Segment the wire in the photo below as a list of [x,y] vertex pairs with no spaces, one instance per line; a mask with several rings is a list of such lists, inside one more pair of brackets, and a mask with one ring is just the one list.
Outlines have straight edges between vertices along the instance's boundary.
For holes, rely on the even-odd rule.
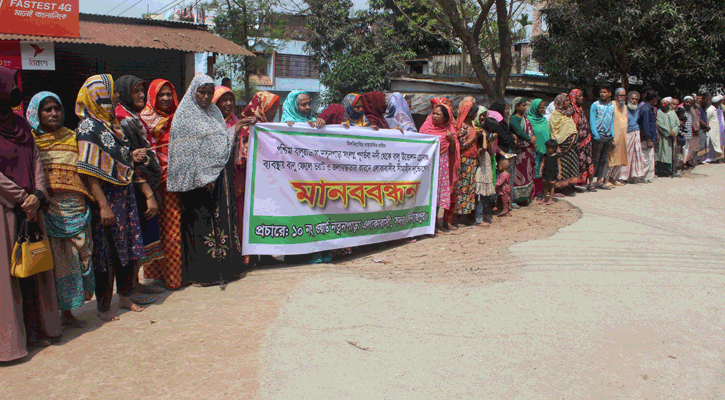
[[111,12],[122,5],[128,1],[129,0],[125,0],[119,4],[104,14],[107,15],[111,13]]
[[121,15],[137,5],[143,1],[145,0],[140,0],[136,3],[135,3],[131,6],[122,12],[118,14],[118,16],[122,16]]
[[164,12],[173,7],[184,1],[185,0],[172,0],[170,3],[153,13],[152,14],[156,15],[162,12]]

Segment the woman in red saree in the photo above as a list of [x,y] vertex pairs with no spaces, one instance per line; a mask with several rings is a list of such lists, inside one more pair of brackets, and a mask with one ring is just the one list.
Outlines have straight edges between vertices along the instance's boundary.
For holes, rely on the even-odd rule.
[[[437,209],[441,207],[445,210],[450,210],[456,205],[451,203],[451,197],[452,189],[457,182],[460,168],[460,146],[457,136],[455,127],[456,121],[454,117],[450,101],[445,98],[435,98],[431,100],[432,111],[421,128],[419,132],[438,136],[440,140],[439,174],[438,185],[438,190]],[[444,220],[441,228],[447,232],[450,228],[449,223]]]
[[[243,126],[241,128],[238,140],[236,159],[236,169],[234,179],[238,224],[238,231],[242,233],[242,237],[247,234],[243,228],[245,186],[246,180],[246,171],[247,151],[250,126],[257,123],[273,122],[279,108],[280,102],[279,96],[266,91],[261,91],[256,93],[252,99],[241,114]],[[250,263],[250,258],[248,255],[243,257],[246,264]]]
[[149,279],[160,280],[168,289],[176,289],[180,287],[182,278],[181,237],[180,227],[181,221],[181,205],[178,193],[170,193],[166,191],[166,182],[168,162],[168,146],[170,129],[173,117],[179,102],[174,87],[168,80],[156,79],[149,86],[146,105],[139,115],[149,135],[148,141],[152,147],[159,146],[155,151],[161,168],[161,182],[157,194],[160,224],[160,234],[164,258],[153,262],[149,265],[144,266],[144,278]]

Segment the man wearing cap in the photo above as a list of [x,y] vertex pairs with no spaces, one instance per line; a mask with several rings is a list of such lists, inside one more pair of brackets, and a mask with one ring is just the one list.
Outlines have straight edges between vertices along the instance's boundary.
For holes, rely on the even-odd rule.
[[706,111],[706,117],[708,122],[709,130],[707,133],[707,144],[708,148],[707,157],[705,160],[706,163],[717,163],[723,155],[723,151],[721,146],[720,135],[722,129],[720,119],[717,112],[723,99],[723,95],[717,95],[712,98],[712,102]]
[[656,123],[658,132],[658,142],[656,148],[656,160],[655,173],[659,177],[671,176],[673,172],[672,167],[674,149],[674,145],[679,128],[679,121],[676,116],[672,118],[673,111],[670,110],[672,97],[665,97],[661,102],[661,106],[657,113]]
[[682,108],[686,111],[685,136],[686,143],[683,147],[683,162],[687,168],[688,167],[694,166],[693,161],[693,155],[697,150],[696,139],[693,139],[695,125],[693,121],[697,122],[697,116],[693,107],[694,99],[693,97],[688,95],[683,99]]

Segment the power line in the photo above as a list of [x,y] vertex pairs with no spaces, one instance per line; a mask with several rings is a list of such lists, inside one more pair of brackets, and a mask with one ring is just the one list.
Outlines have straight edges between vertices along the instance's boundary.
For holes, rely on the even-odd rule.
[[185,0],[172,0],[170,3],[153,13],[152,14],[156,15],[162,12],[164,12],[173,7],[184,1]]
[[139,0],[139,1],[128,8],[122,12],[117,15],[120,16],[121,16],[121,15],[129,10],[143,1],[145,0]]
[[104,14],[107,15],[111,13],[111,12],[122,5],[128,1],[129,0],[125,0],[119,4]]

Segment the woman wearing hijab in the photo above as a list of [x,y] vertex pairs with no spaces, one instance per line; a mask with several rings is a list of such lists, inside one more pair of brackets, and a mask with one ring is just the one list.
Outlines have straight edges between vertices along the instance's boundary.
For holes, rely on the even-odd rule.
[[129,298],[134,288],[134,274],[137,262],[145,256],[140,222],[133,185],[134,161],[139,162],[144,159],[145,150],[138,150],[132,155],[129,142],[121,130],[115,115],[117,93],[111,75],[93,75],[87,79],[77,96],[75,110],[80,122],[76,131],[79,152],[78,171],[87,181],[97,206],[92,207],[93,249],[93,264],[96,280],[97,309],[102,320],[108,322],[119,319],[111,309],[114,278],[120,298],[119,307],[138,312],[144,310]]
[[546,148],[545,144],[551,137],[550,135],[548,122],[545,116],[545,105],[541,99],[536,99],[532,101],[527,114],[527,118],[532,128],[532,132],[536,139],[535,160],[535,165],[534,194],[538,195],[544,190],[544,183],[542,179],[539,175],[541,164],[546,153]]
[[291,126],[298,122],[307,122],[312,127],[321,128],[325,126],[325,120],[318,118],[314,118],[311,106],[311,97],[307,92],[295,90],[289,93],[283,105],[282,121]]
[[374,91],[372,92],[367,92],[362,95],[362,102],[365,115],[369,121],[371,126],[376,127],[379,129],[391,129],[384,116],[387,108],[384,94],[379,91]]
[[[444,208],[444,210],[451,210],[454,205],[451,204],[451,197],[452,189],[455,185],[457,181],[460,168],[460,145],[456,137],[455,122],[449,100],[444,98],[435,98],[431,100],[432,112],[428,117],[426,121],[420,129],[420,133],[435,135],[440,138],[439,174],[437,208]],[[450,227],[448,222],[444,220],[442,227],[443,231],[448,231]]]
[[510,180],[509,185],[513,187],[513,181],[516,174],[511,172],[516,171],[516,167],[517,159],[514,154],[516,141],[515,136],[512,131],[509,124],[510,107],[502,98],[494,102],[489,108],[489,116],[493,117],[494,113],[499,114],[502,118],[498,125],[497,142],[497,163],[499,166],[503,159],[509,159],[510,166],[509,167]]
[[561,164],[561,178],[556,182],[555,187],[560,188],[569,188],[578,182],[579,176],[579,154],[577,142],[577,127],[572,117],[574,111],[572,109],[568,94],[562,93],[555,98],[554,102],[555,110],[549,119],[549,129],[551,137],[556,140],[559,145],[559,149],[562,155],[560,160]]
[[84,303],[92,298],[95,287],[94,275],[92,270],[91,214],[88,202],[93,200],[78,174],[78,148],[75,132],[63,126],[65,111],[58,96],[49,92],[40,92],[31,99],[26,115],[33,132],[43,167],[48,193],[46,200],[48,207],[44,215],[46,230],[53,257],[55,285],[59,309],[62,313],[61,323],[79,328],[84,327],[86,323],[73,316],[71,310],[81,307]]
[[346,121],[345,108],[340,104],[334,103],[325,108],[325,110],[318,116],[325,121],[326,125],[339,125]]
[[343,121],[343,125],[349,126],[364,127],[371,126],[365,114],[361,95],[355,93],[351,93],[346,95],[341,104],[344,108],[345,112],[346,121]]
[[152,146],[156,146],[155,154],[159,162],[160,173],[157,194],[159,210],[160,239],[162,247],[163,259],[154,261],[144,267],[144,277],[147,279],[160,280],[167,289],[176,289],[181,287],[182,278],[181,233],[181,205],[178,193],[167,192],[168,146],[171,126],[178,104],[177,95],[173,86],[168,80],[156,79],[149,86],[146,104],[139,116],[147,130],[147,140]]
[[167,191],[179,192],[182,206],[181,232],[184,249],[182,269],[182,282],[203,286],[222,284],[241,273],[241,245],[236,223],[233,175],[236,159],[232,157],[235,141],[235,128],[228,128],[220,110],[212,101],[214,93],[213,78],[200,74],[193,79],[176,112],[171,126],[167,178]]
[[593,192],[597,190],[592,186],[594,171],[592,157],[592,144],[591,129],[585,113],[582,108],[584,98],[583,93],[580,89],[573,89],[569,94],[569,96],[573,111],[572,117],[577,127],[578,136],[579,158],[579,184],[586,185],[587,190]]
[[239,122],[239,118],[233,113],[236,106],[236,98],[234,92],[229,88],[225,86],[217,86],[215,89],[212,101],[218,107],[221,112],[227,127],[233,127]]
[[[460,144],[460,170],[454,192],[455,206],[454,210],[459,217],[467,215],[475,211],[476,201],[475,178],[479,163],[478,158],[479,148],[477,144],[478,134],[473,126],[473,122],[477,114],[477,109],[475,108],[475,99],[472,97],[465,97],[459,105],[458,117],[456,125],[457,137]],[[464,224],[467,220],[463,219]]]
[[415,124],[413,120],[410,108],[407,101],[402,94],[398,92],[394,92],[387,98],[387,109],[385,115],[385,119],[390,127],[399,127],[402,131],[417,132]]
[[[242,113],[242,125],[237,143],[237,150],[234,156],[235,165],[234,174],[234,183],[236,203],[237,223],[237,228],[240,233],[240,240],[242,239],[243,231],[244,201],[245,194],[247,150],[250,126],[257,123],[273,122],[278,112],[280,101],[279,96],[266,91],[259,91],[253,97]],[[243,257],[245,265],[250,263],[250,258],[248,255]]]
[[27,278],[16,278],[11,276],[11,256],[13,247],[17,240],[18,231],[23,221],[36,222],[42,229],[41,204],[47,194],[43,168],[31,129],[26,120],[13,112],[12,108],[21,105],[22,97],[15,80],[16,71],[0,67],[0,155],[0,240],[0,361],[10,361],[27,356],[27,345],[49,346],[52,339],[61,336],[61,322],[59,314],[53,271],[43,272]]
[[[136,190],[136,199],[144,242],[145,257],[137,264],[137,268],[147,268],[152,264],[161,260],[164,256],[160,235],[158,208],[154,192],[159,189],[161,178],[161,170],[156,153],[152,150],[146,150],[144,162],[135,164],[134,182]],[[131,150],[144,149],[150,149],[149,135],[144,124],[138,115],[144,108],[146,104],[147,83],[142,79],[132,75],[124,75],[115,82],[119,96],[115,112],[124,136],[128,139]],[[134,275],[136,294],[130,298],[137,304],[143,305],[153,303],[156,299],[144,296],[148,294],[163,293],[163,289],[156,286],[146,286],[138,282],[138,270]]]
[[515,145],[517,153],[516,168],[512,169],[513,181],[511,196],[514,203],[528,204],[532,201],[534,196],[533,183],[535,176],[535,160],[536,140],[531,123],[527,117],[527,101],[521,97],[517,97],[513,101],[514,112],[509,119],[509,125],[516,137]]

